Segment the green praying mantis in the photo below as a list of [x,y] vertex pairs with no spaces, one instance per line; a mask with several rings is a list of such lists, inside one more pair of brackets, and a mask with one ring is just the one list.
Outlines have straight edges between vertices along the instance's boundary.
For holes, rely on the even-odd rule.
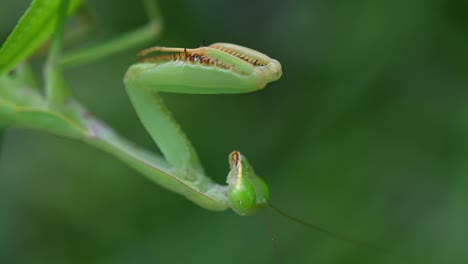
[[[161,25],[153,20],[149,23],[149,27],[128,34],[82,55],[61,56],[64,27],[67,16],[80,4],[80,0],[60,1],[42,1],[38,0],[33,2],[29,10],[22,19],[23,25],[34,20],[27,16],[34,16],[38,12],[35,8],[40,4],[51,8],[51,17],[57,21],[47,59],[45,75],[46,82],[45,95],[38,89],[30,68],[27,64],[19,64],[12,73],[0,75],[0,128],[12,126],[38,130],[85,142],[114,156],[164,188],[182,195],[196,204],[208,210],[219,211],[230,209],[240,215],[251,215],[260,208],[269,206],[281,214],[295,221],[344,240],[357,241],[330,232],[321,228],[289,216],[269,204],[270,192],[267,183],[257,175],[245,156],[238,151],[233,151],[229,156],[230,169],[226,181],[227,185],[219,185],[207,176],[192,144],[163,102],[157,93],[162,92],[202,94],[222,94],[245,93],[261,90],[269,83],[280,79],[282,72],[281,63],[262,53],[239,45],[224,43],[217,43],[192,49],[155,46],[138,52],[139,61],[128,68],[124,78],[126,90],[138,116],[151,137],[158,146],[164,157],[151,153],[136,146],[122,137],[93,115],[75,99],[61,73],[63,65],[90,61],[109,54],[109,50],[127,49],[130,43],[140,43],[148,40],[146,35]],[[21,56],[9,58],[5,54],[5,50],[14,49],[19,34],[29,34],[16,29],[0,50],[0,58],[6,58],[0,65],[0,72],[8,72],[14,65],[15,60],[19,62],[24,53],[18,52]],[[151,14],[158,14],[154,1],[145,1]],[[32,31],[31,38],[37,38],[36,33]]]
[[[192,145],[163,103],[156,93],[160,92],[197,93],[203,94],[216,93],[239,93],[255,91],[264,88],[267,83],[279,79],[282,73],[280,63],[259,52],[238,45],[223,43],[217,43],[212,45],[195,49],[155,47],[141,51],[139,55],[144,57],[141,62],[131,66],[128,70],[125,77],[125,84],[131,100],[142,122],[153,139],[158,145],[168,162],[172,167],[173,174],[165,174],[155,179],[158,183],[169,189],[182,194],[202,207],[213,210],[220,210],[228,208],[241,215],[248,215],[253,213],[260,207],[267,205],[270,196],[268,187],[264,181],[256,175],[252,167],[244,156],[237,151],[233,151],[228,158],[231,168],[227,178],[228,186],[221,186],[212,182],[205,174],[201,164]],[[156,56],[145,57],[154,52],[173,53]]]

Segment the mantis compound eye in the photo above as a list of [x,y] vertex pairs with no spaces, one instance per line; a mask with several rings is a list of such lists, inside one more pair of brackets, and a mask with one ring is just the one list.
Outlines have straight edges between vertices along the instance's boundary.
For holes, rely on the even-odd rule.
[[249,215],[255,212],[258,208],[263,207],[268,204],[268,202],[270,195],[269,189],[265,182],[255,174],[255,173],[245,157],[241,155],[238,151],[234,151],[230,154],[229,158],[231,169],[228,175],[227,182],[229,186],[228,195],[233,211],[241,215]]
[[254,209],[256,209],[257,204],[256,203],[256,196],[255,189],[249,181],[243,179],[236,181],[232,187],[229,193],[229,199],[231,203],[232,209],[237,213],[243,215],[247,215],[253,213]]

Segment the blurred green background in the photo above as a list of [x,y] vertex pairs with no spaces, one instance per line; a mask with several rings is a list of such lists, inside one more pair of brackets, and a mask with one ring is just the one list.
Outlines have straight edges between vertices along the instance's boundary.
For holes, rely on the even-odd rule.
[[[268,214],[284,263],[468,263],[468,227],[468,1],[454,0],[269,1],[246,1],[171,0],[160,2],[165,25],[163,34],[154,45],[196,47],[202,42],[231,42],[259,50],[280,61],[283,66],[283,78],[260,92],[251,94],[206,96],[163,94],[166,102],[195,145],[208,173],[219,182],[224,182],[228,169],[227,154],[234,149],[242,151],[254,165],[256,170],[271,186],[273,204],[296,216],[336,232],[376,244],[404,258],[400,260],[384,252],[337,240],[291,222],[269,210]],[[250,217],[241,217],[231,212],[212,212],[201,209],[184,198],[159,187],[112,157],[81,143],[37,132],[9,128],[0,151],[0,263],[275,263],[276,259],[262,212]],[[136,50],[130,50],[98,62],[66,71],[66,77],[79,98],[96,114],[129,139],[152,150],[158,151],[137,118],[125,94],[122,79],[127,67],[134,62]],[[91,41],[100,41],[146,24],[146,17],[139,1],[88,1],[91,12],[95,15],[97,28]],[[0,42],[5,39],[30,2],[23,0],[1,0],[0,5]],[[41,60],[35,64],[40,75]]]

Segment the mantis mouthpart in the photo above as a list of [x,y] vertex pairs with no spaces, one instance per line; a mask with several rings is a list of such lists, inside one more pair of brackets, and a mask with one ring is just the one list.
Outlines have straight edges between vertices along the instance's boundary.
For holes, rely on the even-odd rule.
[[282,75],[281,64],[277,61],[257,51],[234,44],[222,43],[216,43],[209,46],[194,49],[161,47],[152,47],[139,52],[140,62],[131,66],[126,73],[124,80],[128,95],[141,121],[162,152],[171,167],[171,173],[153,179],[159,184],[186,197],[204,208],[214,210],[222,210],[228,208],[241,215],[248,215],[253,213],[259,208],[267,205],[270,195],[268,187],[264,181],[256,175],[252,167],[244,156],[239,151],[233,151],[228,158],[231,168],[227,178],[228,186],[222,186],[215,183],[205,175],[201,164],[194,148],[159,96],[157,92],[166,92],[200,94],[223,94],[252,92],[264,88],[268,83],[279,79]]

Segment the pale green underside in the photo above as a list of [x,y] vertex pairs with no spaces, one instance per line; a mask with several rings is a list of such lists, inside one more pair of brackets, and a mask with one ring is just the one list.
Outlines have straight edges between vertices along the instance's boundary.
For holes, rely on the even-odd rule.
[[258,78],[254,73],[247,75],[234,73],[230,70],[198,64],[189,64],[178,60],[173,62],[166,62],[161,64],[149,63],[140,63],[131,66],[127,72],[125,79],[127,86],[131,83],[138,86],[152,89],[156,89],[161,92],[182,93],[207,94],[218,94],[241,93],[252,92],[260,89],[264,87],[267,83],[258,83]]

